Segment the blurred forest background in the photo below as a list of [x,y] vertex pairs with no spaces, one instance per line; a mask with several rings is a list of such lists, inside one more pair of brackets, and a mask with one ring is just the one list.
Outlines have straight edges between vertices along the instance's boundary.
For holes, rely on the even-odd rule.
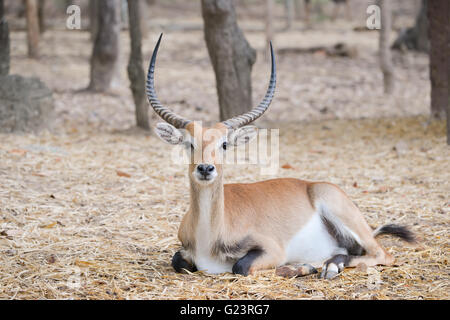
[[[268,76],[267,43],[272,40],[276,50],[279,69],[277,100],[265,120],[271,121],[408,116],[432,113],[435,118],[445,118],[446,103],[441,100],[432,106],[429,61],[428,27],[426,0],[398,0],[388,4],[388,33],[368,29],[367,22],[372,13],[366,9],[377,1],[239,0],[219,14],[233,16],[221,24],[210,23],[218,13],[208,9],[208,2],[203,2],[169,0],[139,1],[128,9],[126,1],[112,1],[104,8],[96,9],[102,1],[4,1],[4,14],[10,29],[12,63],[10,73],[26,76],[37,76],[53,93],[56,123],[66,128],[92,124],[97,130],[104,127],[125,128],[133,125],[133,105],[136,104],[137,122],[141,128],[149,129],[146,97],[139,96],[151,51],[160,32],[166,33],[156,81],[159,94],[166,103],[187,117],[213,121],[236,114],[254,105],[265,91]],[[237,61],[248,60],[247,68],[236,73],[238,78],[252,78],[244,84],[243,80],[231,86],[234,94],[225,91],[219,64],[225,70],[234,62],[220,61],[218,66],[210,67],[214,57],[226,54],[226,47],[237,48],[243,44],[248,46],[248,52],[236,53]],[[435,93],[448,98],[447,84],[448,75],[445,58],[437,57],[437,68],[447,79],[436,81]],[[71,3],[79,6],[80,29],[69,30],[67,24],[72,12],[66,12]],[[232,34],[210,46],[209,57],[205,35],[211,44],[220,37],[221,28]],[[108,92],[108,95],[89,95],[78,92],[85,88],[93,92]],[[246,36],[236,41],[232,39],[241,29]],[[384,74],[393,80],[383,89]],[[104,21],[105,25],[100,37],[96,37],[99,26]],[[109,19],[103,19],[108,9],[114,15]],[[390,54],[380,63],[381,52]],[[385,37],[385,50],[379,50]],[[133,84],[134,102],[129,78]],[[130,35],[136,35],[130,45]],[[214,86],[216,74],[217,80],[217,91]],[[134,69],[128,75],[127,67]],[[392,45],[398,50],[388,50]],[[218,107],[217,93],[221,102]]]
[[[450,2],[446,0],[233,0],[126,0],[0,0],[0,298],[278,298],[449,299],[448,276],[450,165],[449,100]],[[280,129],[280,169],[277,176],[329,181],[341,185],[362,210],[373,227],[392,221],[411,226],[422,241],[420,247],[399,247],[390,239],[382,242],[398,260],[397,267],[375,267],[382,281],[368,290],[369,270],[349,270],[334,282],[319,282],[315,279],[277,279],[271,272],[246,278],[174,274],[169,261],[179,244],[175,234],[188,203],[184,166],[166,164],[168,148],[152,134],[151,128],[160,120],[149,106],[144,90],[149,60],[161,32],[165,34],[159,52],[155,76],[156,91],[161,102],[183,117],[213,123],[248,110],[262,99],[268,85],[270,70],[268,42],[273,41],[277,65],[277,88],[272,106],[256,124],[261,127]],[[257,167],[247,165],[244,170],[229,168],[224,175],[227,182],[251,182],[267,178],[260,175]],[[381,29],[367,27],[376,25],[381,17]],[[369,6],[378,4],[380,12]]]

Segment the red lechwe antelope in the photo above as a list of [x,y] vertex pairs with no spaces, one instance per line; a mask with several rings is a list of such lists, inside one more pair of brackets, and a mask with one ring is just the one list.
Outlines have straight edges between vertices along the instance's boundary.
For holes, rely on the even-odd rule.
[[264,100],[250,112],[216,124],[210,128],[202,128],[200,124],[181,117],[162,105],[158,99],[154,87],[154,73],[156,57],[161,39],[161,35],[152,54],[147,80],[147,93],[149,101],[155,112],[165,121],[157,124],[156,133],[163,140],[171,144],[184,144],[191,158],[189,166],[190,192],[190,208],[183,218],[178,233],[182,248],[173,256],[172,265],[177,272],[202,270],[208,273],[232,272],[238,274],[247,275],[257,270],[272,268],[293,263],[302,265],[303,275],[317,272],[315,268],[322,266],[321,278],[333,278],[346,266],[353,267],[363,262],[366,266],[381,265],[391,265],[395,259],[380,246],[375,237],[382,234],[392,234],[408,241],[413,241],[413,234],[404,227],[393,225],[386,225],[372,230],[357,207],[338,186],[324,182],[310,182],[292,178],[276,179],[247,184],[223,184],[223,166],[220,160],[227,147],[247,142],[257,135],[257,127],[247,125],[261,116],[268,108],[275,91],[276,73],[274,53],[271,45],[271,72],[270,83]]

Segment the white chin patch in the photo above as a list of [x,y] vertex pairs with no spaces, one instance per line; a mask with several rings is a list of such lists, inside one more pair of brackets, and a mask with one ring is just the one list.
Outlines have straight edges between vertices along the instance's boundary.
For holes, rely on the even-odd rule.
[[215,179],[217,175],[217,173],[215,170],[210,174],[208,175],[206,179],[205,178],[204,176],[200,174],[196,171],[196,170],[192,172],[193,177],[195,178],[196,182],[200,184],[207,185],[213,182]]

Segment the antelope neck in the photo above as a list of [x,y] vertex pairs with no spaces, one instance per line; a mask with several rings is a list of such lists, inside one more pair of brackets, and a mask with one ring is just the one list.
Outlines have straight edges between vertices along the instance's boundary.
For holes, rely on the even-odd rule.
[[223,221],[224,211],[224,190],[222,178],[220,174],[210,185],[202,186],[191,180],[190,183],[190,201],[191,213],[193,214],[194,224],[198,226],[200,224],[209,225],[209,230],[213,231],[213,226],[220,226]]

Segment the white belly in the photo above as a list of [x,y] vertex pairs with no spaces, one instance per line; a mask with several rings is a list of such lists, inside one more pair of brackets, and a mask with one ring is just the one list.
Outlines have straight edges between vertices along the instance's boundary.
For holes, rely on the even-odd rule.
[[289,242],[286,248],[286,263],[306,263],[314,265],[321,265],[326,260],[339,253],[346,253],[346,249],[339,248],[337,243],[333,237],[328,232],[321,219],[320,215],[316,213],[310,219],[305,226],[295,234]]

